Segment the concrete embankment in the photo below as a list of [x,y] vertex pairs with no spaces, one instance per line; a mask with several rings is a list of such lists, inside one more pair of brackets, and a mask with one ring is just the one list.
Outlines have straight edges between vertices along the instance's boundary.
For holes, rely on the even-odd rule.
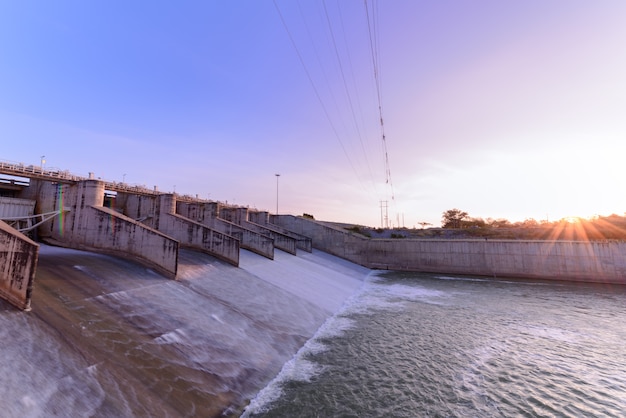
[[295,232],[312,238],[314,247],[369,268],[440,273],[455,273],[475,275],[581,281],[626,284],[626,242],[614,241],[546,241],[496,240],[372,239],[318,222],[287,215],[274,216],[272,221]]
[[0,390],[4,393],[3,412],[6,416],[106,416],[125,417],[148,416],[170,417],[193,416],[213,417],[234,415],[279,372],[282,367],[335,311],[360,288],[370,270],[317,251],[296,256],[277,250],[275,260],[242,250],[239,268],[201,252],[180,250],[178,281],[168,280],[138,263],[117,257],[42,245],[31,314],[17,316],[5,301],[0,301],[0,336],[3,342],[0,352]]

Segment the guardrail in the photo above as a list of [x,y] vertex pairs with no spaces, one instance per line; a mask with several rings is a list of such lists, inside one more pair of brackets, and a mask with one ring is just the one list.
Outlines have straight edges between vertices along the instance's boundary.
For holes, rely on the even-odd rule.
[[26,165],[22,163],[12,163],[0,161],[0,172],[4,174],[14,175],[24,177],[31,177],[71,181],[71,182],[83,180],[86,178],[71,174],[68,170],[61,170],[54,168],[50,169],[46,169],[42,166]]
[[[79,176],[71,173],[67,170],[62,170],[55,168],[46,168],[42,166],[30,165],[26,165],[23,163],[16,163],[4,161],[0,161],[0,174],[12,175],[14,176],[32,178],[55,181],[71,182],[71,183],[85,180],[94,179],[90,177]],[[133,185],[121,182],[108,181],[97,178],[105,184],[105,190],[155,196],[160,195],[167,192],[158,191],[156,187],[152,189],[142,185]],[[174,193],[178,201],[193,202],[210,202],[210,200],[200,198],[189,195],[181,195]],[[6,181],[0,178],[0,182],[12,182]],[[237,207],[234,205],[223,204],[227,206]],[[18,184],[22,186],[27,184]]]
[[[0,173],[4,174],[30,178],[34,178],[46,180],[70,182],[76,182],[90,179],[90,177],[79,176],[71,173],[67,170],[63,170],[52,168],[47,169],[42,166],[28,165],[21,163],[13,163],[4,161],[0,161]],[[162,193],[144,186],[132,185],[121,182],[114,182],[102,180],[105,185],[105,189],[113,191],[129,192],[141,194],[154,195],[158,195]]]

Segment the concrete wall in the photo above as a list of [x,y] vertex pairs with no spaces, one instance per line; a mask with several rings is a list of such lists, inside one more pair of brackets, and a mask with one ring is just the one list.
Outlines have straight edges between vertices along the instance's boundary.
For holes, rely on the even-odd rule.
[[5,223],[0,220],[0,296],[20,309],[26,310],[30,310],[32,289],[38,257],[39,246],[27,237],[10,227]]
[[139,221],[152,228],[155,228],[156,210],[157,212],[156,206],[157,196],[151,195],[144,195],[118,192],[111,209],[118,211],[135,220]]
[[297,251],[297,240],[294,238],[285,234],[272,230],[266,227],[246,221],[241,221],[241,225],[246,228],[256,232],[272,239],[275,247],[281,250],[289,253],[295,255]]
[[258,211],[254,210],[256,211],[248,211],[248,221],[258,224],[263,225],[269,223],[269,212],[265,211]]
[[178,258],[178,241],[154,229],[148,227],[116,211],[102,206],[104,199],[104,184],[96,180],[85,180],[72,185],[41,182],[36,187],[38,195],[38,211],[47,212],[62,207],[70,209],[66,213],[41,226],[38,231],[40,237],[58,245],[73,248],[108,253],[127,258],[133,258],[151,267],[168,277],[174,278],[177,272]]
[[367,240],[365,253],[360,257],[369,267],[385,269],[470,274],[494,276],[559,279],[563,280],[626,283],[626,243],[620,242],[554,241],[484,240],[377,240]]
[[189,219],[200,223],[210,228],[222,233],[234,237],[240,241],[240,247],[246,249],[270,259],[274,259],[274,242],[272,238],[263,235],[232,222],[217,218],[217,204],[210,202],[202,203],[176,202],[176,213]]
[[219,216],[220,218],[239,225],[255,232],[263,235],[272,239],[275,247],[281,250],[295,255],[297,250],[297,242],[295,238],[268,228],[264,226],[257,224],[248,221],[248,209],[239,207],[221,207],[219,210]]
[[35,200],[6,197],[0,196],[0,219],[17,217],[21,217],[30,216],[34,214],[35,203],[36,204]]
[[275,222],[288,229],[312,238],[314,247],[346,259],[369,268],[455,274],[567,280],[626,284],[626,242],[550,241],[490,240],[443,240],[371,239],[318,222],[286,215],[274,217]]
[[156,202],[156,216],[154,220],[155,228],[164,233],[179,240],[183,245],[198,249],[238,267],[239,261],[239,257],[240,243],[238,239],[229,235],[219,232],[200,223],[175,213],[176,209],[176,200],[173,194],[164,194],[158,196]]
[[267,229],[280,234],[288,236],[296,240],[296,248],[308,252],[312,252],[312,242],[311,238],[295,233],[270,222],[270,216],[268,212],[264,211],[254,211],[248,210],[247,215],[249,222],[259,225]]
[[246,208],[223,206],[219,207],[218,217],[224,220],[237,224],[241,225],[243,221],[248,221],[248,211]]

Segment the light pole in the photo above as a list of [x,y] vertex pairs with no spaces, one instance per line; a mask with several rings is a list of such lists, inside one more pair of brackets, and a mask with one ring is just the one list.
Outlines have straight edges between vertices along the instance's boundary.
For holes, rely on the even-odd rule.
[[276,215],[278,215],[278,192],[279,190],[278,186],[279,184],[279,180],[280,174],[275,174],[276,178]]
[[40,157],[41,161],[41,170],[43,171],[44,166],[46,161],[45,160],[45,155],[43,155]]

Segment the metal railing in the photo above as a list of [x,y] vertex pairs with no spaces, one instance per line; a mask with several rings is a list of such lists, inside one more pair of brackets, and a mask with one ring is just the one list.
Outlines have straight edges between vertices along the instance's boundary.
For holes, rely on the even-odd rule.
[[[94,179],[91,174],[89,177],[79,176],[71,173],[67,170],[62,170],[55,168],[45,168],[44,166],[28,165],[5,161],[0,161],[0,174],[54,181],[72,183],[85,180]],[[168,192],[158,191],[156,187],[152,189],[142,185],[133,185],[122,182],[109,181],[98,178],[97,180],[104,182],[105,190],[117,192],[126,192],[130,193],[157,196]],[[211,200],[189,195],[181,195],[173,192],[178,201],[193,202],[210,202]],[[234,207],[238,207],[235,205],[223,203],[225,206]]]
[[42,224],[52,219],[56,216],[68,211],[69,211],[68,207],[63,209],[64,210],[59,210],[45,213],[32,215],[28,216],[12,217],[8,217],[0,219],[19,232],[24,233],[32,230],[36,228]]

